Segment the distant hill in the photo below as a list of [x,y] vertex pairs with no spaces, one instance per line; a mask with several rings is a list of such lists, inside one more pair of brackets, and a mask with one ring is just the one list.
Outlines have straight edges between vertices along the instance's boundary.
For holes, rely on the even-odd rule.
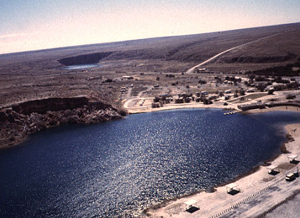
[[[183,72],[193,72],[193,67],[209,59],[210,61],[201,66],[205,71],[219,73],[248,73],[260,75],[285,76],[299,76],[300,56],[300,23],[280,25],[201,34],[172,37],[166,37],[108,43],[60,48],[0,55],[0,107],[7,107],[24,102],[51,98],[69,98],[84,96],[93,101],[112,105],[116,108],[121,108],[124,95],[121,90],[134,86],[134,93],[144,91],[158,82],[165,87],[179,84],[183,87],[190,86],[197,86],[200,75],[182,75]],[[87,69],[67,67],[79,64],[90,64],[95,67]]]
[[224,55],[218,59],[214,61],[215,62],[209,66],[217,66],[222,67],[235,65],[238,67],[242,67],[246,69],[258,69],[276,66],[282,66],[293,63],[297,62],[300,58],[300,29],[297,29],[298,24],[294,26],[297,28],[294,30],[286,30],[278,33],[269,37],[248,45],[246,45],[238,49],[232,51]]
[[244,68],[251,67],[255,64],[254,68],[269,66],[273,64],[283,64],[292,62],[300,58],[300,23],[290,24],[226,31],[193,35],[136,40],[112,43],[97,44],[44,50],[11,54],[0,55],[1,61],[0,66],[8,64],[36,61],[47,62],[44,66],[48,67],[60,65],[56,60],[68,60],[72,59],[72,63],[76,64],[76,61],[81,64],[83,59],[90,63],[89,58],[84,58],[84,54],[92,57],[100,57],[93,62],[128,60],[149,60],[172,61],[188,63],[191,65],[199,63],[227,49],[257,40],[265,37],[269,37],[264,39],[227,53],[207,65],[215,69],[222,68]]

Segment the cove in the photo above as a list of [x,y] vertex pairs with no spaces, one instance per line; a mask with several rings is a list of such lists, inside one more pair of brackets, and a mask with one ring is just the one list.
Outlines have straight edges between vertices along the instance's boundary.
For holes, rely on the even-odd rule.
[[272,112],[264,114],[243,115],[239,114],[224,116],[221,110],[209,110],[189,109],[130,115],[125,119],[96,125],[86,126],[79,125],[58,127],[34,134],[22,145],[9,149],[0,151],[0,185],[1,189],[0,212],[0,217],[131,217],[138,216],[143,209],[154,204],[183,195],[212,187],[230,181],[239,175],[247,172],[264,161],[269,159],[280,152],[279,148],[285,140],[285,133],[281,126],[291,123],[300,123],[299,114],[290,112]]

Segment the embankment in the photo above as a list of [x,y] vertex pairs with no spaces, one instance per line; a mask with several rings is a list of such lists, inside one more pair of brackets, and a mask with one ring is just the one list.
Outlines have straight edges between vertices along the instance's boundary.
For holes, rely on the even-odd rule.
[[101,102],[92,102],[86,97],[76,97],[72,98],[52,98],[29,101],[13,105],[9,107],[3,108],[0,111],[0,149],[15,145],[26,139],[28,135],[32,134],[41,130],[65,124],[92,124],[99,123],[111,120],[119,119],[122,117],[117,109],[108,104]]

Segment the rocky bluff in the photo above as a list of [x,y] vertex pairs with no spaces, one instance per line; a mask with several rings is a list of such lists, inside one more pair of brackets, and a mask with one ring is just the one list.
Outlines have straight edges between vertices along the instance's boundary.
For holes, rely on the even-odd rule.
[[64,124],[92,124],[99,123],[111,120],[119,119],[122,117],[118,111],[110,105],[102,102],[92,102],[86,97],[76,97],[72,98],[52,98],[29,101],[13,105],[11,107],[0,109],[0,148],[11,146],[17,144],[25,139],[28,135],[44,129]]
[[102,59],[106,57],[107,57],[113,53],[111,52],[102,52],[100,53],[85,54],[71,57],[70,57],[59,59],[58,62],[62,64],[67,66],[76,65],[89,64],[93,64],[97,63]]

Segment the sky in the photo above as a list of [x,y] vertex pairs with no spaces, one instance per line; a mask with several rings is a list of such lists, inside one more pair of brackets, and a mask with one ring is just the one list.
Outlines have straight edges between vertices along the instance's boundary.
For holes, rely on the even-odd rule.
[[253,27],[300,22],[300,0],[8,0],[0,0],[0,54],[24,51],[79,45],[120,41],[166,36],[186,35]]

